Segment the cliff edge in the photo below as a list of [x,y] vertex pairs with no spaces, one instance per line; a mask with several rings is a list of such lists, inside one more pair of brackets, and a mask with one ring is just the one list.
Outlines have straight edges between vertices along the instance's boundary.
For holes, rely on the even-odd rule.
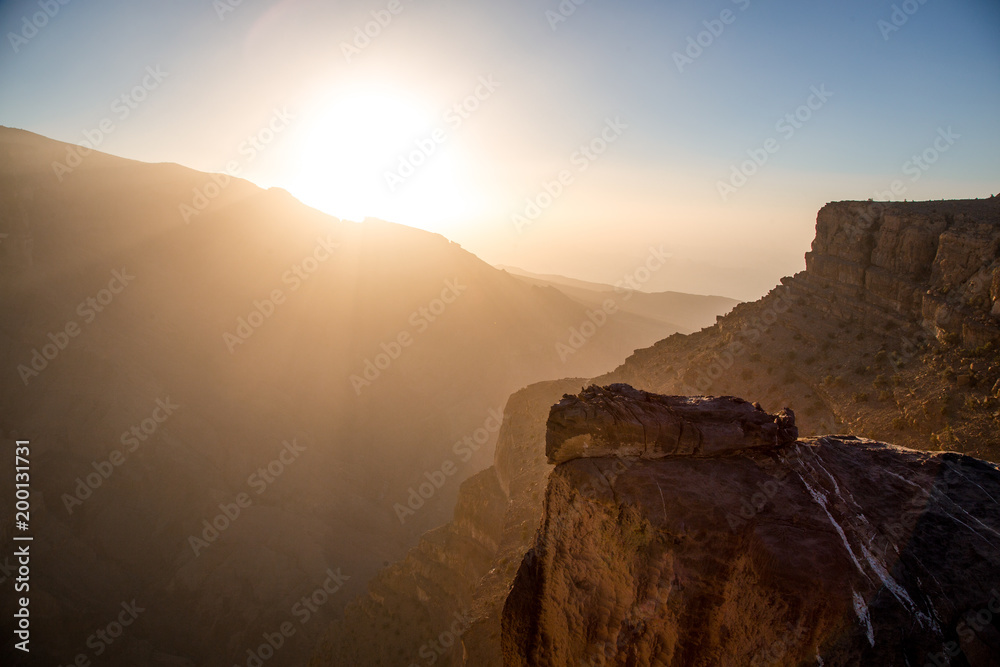
[[[521,565],[503,612],[502,650],[505,665],[661,665],[850,664],[907,665],[946,664],[995,665],[1000,651],[1000,524],[1000,470],[993,464],[953,453],[930,454],[845,435],[764,442],[751,430],[740,447],[732,439],[747,411],[720,411],[704,400],[687,417],[727,445],[710,454],[638,455],[628,445],[564,457],[550,477],[541,527]],[[628,422],[610,428],[601,416],[611,400],[625,413],[650,415],[647,403],[667,404],[691,399],[651,396],[623,384],[589,389],[552,407],[548,423],[549,442],[565,442],[565,421],[572,420],[577,438],[587,429],[580,412],[595,414],[589,434],[609,442],[631,443],[635,432]],[[793,416],[770,415],[770,423],[794,427]],[[664,412],[653,427],[673,429],[673,417]],[[754,411],[754,423],[768,423]]]

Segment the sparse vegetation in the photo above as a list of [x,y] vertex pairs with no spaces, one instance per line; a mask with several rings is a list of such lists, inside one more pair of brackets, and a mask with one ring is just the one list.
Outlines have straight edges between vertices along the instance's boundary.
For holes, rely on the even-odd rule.
[[960,344],[961,338],[959,334],[954,332],[946,332],[941,338],[942,342],[947,345],[952,346],[956,346]]
[[963,355],[967,358],[975,358],[992,357],[996,355],[996,345],[991,341],[972,350],[964,351]]

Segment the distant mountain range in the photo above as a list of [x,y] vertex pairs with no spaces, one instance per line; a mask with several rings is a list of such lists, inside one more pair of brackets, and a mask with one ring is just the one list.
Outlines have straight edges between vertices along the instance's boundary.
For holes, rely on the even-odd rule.
[[[33,608],[39,659],[69,665],[80,653],[96,659],[91,634],[114,618],[123,601],[145,609],[135,624],[100,657],[104,665],[246,664],[266,634],[291,621],[296,631],[267,665],[301,665],[329,621],[381,565],[401,558],[420,534],[450,518],[461,482],[492,463],[500,410],[511,391],[550,377],[595,375],[621,363],[634,350],[725,313],[735,302],[718,298],[623,294],[545,286],[492,267],[439,235],[385,222],[347,223],[307,207],[280,189],[263,190],[246,181],[169,164],[147,164],[77,148],[24,131],[1,128],[0,144],[0,437],[31,440],[32,456]],[[11,477],[0,480],[0,506],[14,497]],[[0,534],[10,536],[13,512],[4,511]],[[598,295],[614,299],[614,307],[597,314]]]
[[[497,266],[530,284],[554,287],[568,296],[590,308],[598,307],[608,298],[620,299],[622,312],[671,328],[680,333],[690,333],[714,324],[718,315],[728,311],[741,302],[726,297],[693,295],[677,292],[648,292],[632,288],[624,281],[611,285],[580,280],[558,275],[536,274],[511,266]],[[620,298],[622,294],[628,294],[628,299]]]

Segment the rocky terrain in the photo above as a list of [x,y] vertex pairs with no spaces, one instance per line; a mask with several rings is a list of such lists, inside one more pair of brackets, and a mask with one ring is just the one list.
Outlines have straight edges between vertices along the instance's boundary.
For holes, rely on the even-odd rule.
[[829,204],[819,211],[812,250],[806,254],[806,270],[789,278],[758,302],[739,305],[712,327],[690,336],[673,336],[637,352],[601,382],[621,381],[664,394],[731,394],[794,409],[803,433],[847,432],[921,449],[946,448],[993,460],[1000,458],[1000,439],[997,434],[1000,363],[1000,196],[982,200],[896,203],[844,202]]
[[[997,351],[1000,340],[1000,197],[982,200],[908,203],[842,202],[826,205],[817,216],[815,242],[806,257],[807,270],[789,278],[759,301],[740,305],[712,326],[691,335],[675,335],[634,353],[620,368],[594,380],[600,385],[621,382],[662,395],[738,395],[768,408],[792,408],[800,436],[846,433],[926,451],[954,451],[993,461],[1000,460],[1000,356]],[[501,665],[500,616],[522,555],[531,548],[533,536],[542,519],[542,490],[553,467],[545,458],[544,424],[565,383],[540,383],[512,397],[518,411],[506,414],[493,470],[510,469],[510,461],[519,460],[520,487],[502,487],[506,515],[501,533],[493,538],[500,545],[481,580],[463,586],[463,599],[471,599],[471,627],[462,634],[461,643],[444,651],[450,664]],[[358,628],[357,645],[394,644],[394,631],[381,634],[377,642],[363,629],[367,619],[389,617],[388,608],[403,601],[367,595],[347,611],[344,622]],[[416,552],[391,571],[401,594],[435,620],[430,626],[446,628],[449,619],[407,592],[402,580],[415,577]],[[314,655],[315,665],[336,664],[329,651]],[[433,664],[419,655],[408,663],[378,660],[370,664]],[[454,576],[451,570],[434,572],[434,578]],[[570,381],[574,393],[588,383]],[[410,643],[400,654],[415,655]]]
[[[924,665],[945,654],[947,664],[995,665],[1000,652],[1000,512],[1000,467],[956,453],[929,454],[850,436],[807,438],[759,438],[760,423],[792,430],[795,419],[787,413],[769,416],[737,399],[690,400],[652,395],[621,384],[589,389],[552,407],[548,425],[549,461],[558,464],[549,481],[541,527],[522,564],[503,611],[503,657],[505,665],[753,665],[757,664],[882,665]],[[702,443],[701,450],[635,451],[637,421],[649,432],[679,431]],[[589,450],[571,444],[584,435],[619,445]],[[608,420],[609,405],[614,413],[644,417]]]

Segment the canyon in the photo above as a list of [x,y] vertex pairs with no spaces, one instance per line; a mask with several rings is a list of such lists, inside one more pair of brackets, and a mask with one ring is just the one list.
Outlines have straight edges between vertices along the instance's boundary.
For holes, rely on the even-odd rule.
[[[194,171],[174,164],[147,164],[89,150],[68,173],[52,171],[75,147],[22,130],[0,129],[0,438],[31,440],[33,545],[32,616],[39,648],[33,657],[56,664],[95,657],[86,640],[126,600],[147,609],[101,659],[111,664],[247,664],[268,634],[292,621],[296,629],[268,665],[303,664],[328,624],[380,568],[405,556],[421,535],[452,517],[461,484],[491,463],[497,435],[493,415],[511,392],[529,383],[567,373],[589,375],[621,362],[630,352],[677,330],[695,331],[734,304],[713,298],[708,308],[674,309],[676,326],[634,312],[610,319],[575,354],[561,360],[555,348],[591,309],[553,288],[531,285],[487,264],[440,235],[382,221],[347,222],[306,207],[280,188],[263,189],[236,177]],[[395,509],[448,461],[455,467],[403,522]],[[0,505],[11,510],[0,523],[0,537],[13,535],[13,474],[0,479]],[[323,601],[305,622],[292,611],[317,588]],[[332,572],[344,578],[333,595],[323,587]],[[3,596],[0,611],[13,614],[14,599]],[[454,449],[471,436],[478,448]]]
[[[551,612],[537,578],[557,570],[538,570],[548,527],[583,511],[573,471],[598,481],[595,461],[603,461],[603,472],[642,476],[651,461],[619,471],[627,457],[547,459],[549,408],[586,387],[626,383],[640,391],[673,396],[737,396],[767,407],[789,408],[799,437],[781,465],[758,453],[737,464],[693,457],[659,459],[655,465],[671,467],[672,475],[702,467],[702,473],[747,475],[726,492],[734,525],[751,530],[759,512],[750,502],[772,478],[781,469],[796,507],[807,502],[831,553],[838,549],[842,576],[868,578],[888,565],[843,569],[845,553],[858,553],[858,538],[877,534],[851,517],[846,505],[836,509],[842,521],[851,521],[851,537],[838,543],[831,519],[815,516],[817,505],[802,482],[788,482],[816,456],[844,467],[863,512],[885,491],[888,505],[883,519],[908,529],[923,520],[927,505],[909,505],[910,482],[928,490],[936,473],[971,465],[981,488],[990,488],[1000,454],[1000,305],[1000,197],[978,200],[938,202],[836,202],[821,208],[806,270],[787,279],[759,301],[739,305],[711,326],[690,335],[673,335],[634,353],[613,372],[594,378],[542,382],[518,391],[508,399],[493,466],[480,474],[483,488],[463,486],[454,521],[427,535],[403,561],[377,574],[367,593],[349,605],[313,655],[311,665],[337,664],[341,655],[370,664],[516,665],[533,663],[554,648],[539,641],[538,615]],[[882,657],[890,642],[867,643],[867,629],[830,617],[815,627],[778,614],[761,643],[739,649],[771,665],[788,651],[824,651],[849,665],[859,655]],[[962,593],[943,608],[936,635],[912,649],[930,656],[962,650],[973,664],[995,649],[995,626],[970,645],[967,624],[950,625],[966,610],[989,609],[989,582],[995,582],[996,548],[976,543],[972,565],[983,577],[975,586],[950,569],[951,589]],[[613,496],[610,505],[586,509],[606,523],[617,510],[636,531],[623,537],[616,526],[603,538],[626,541],[615,550],[634,549],[636,541],[665,539],[656,527],[666,520],[666,495],[616,501],[606,482],[601,493]],[[636,664],[638,643],[620,653],[612,642],[609,617],[600,618],[605,638],[574,636],[573,647],[594,649],[593,664]],[[600,560],[557,572],[582,591],[599,589],[606,576],[623,585],[629,580],[604,569]],[[651,588],[629,599],[636,607],[616,610],[616,621],[649,619],[663,608],[666,592]],[[984,513],[983,499],[951,497],[947,487],[935,503],[961,502],[986,525],[963,540],[994,540],[995,519]],[[689,511],[709,512],[715,503],[684,483],[664,490]],[[471,624],[445,648],[437,641],[455,612],[469,616]],[[870,588],[847,600],[839,588],[838,609],[870,609]],[[462,549],[445,549],[439,537],[459,534],[476,559],[464,559]],[[845,644],[832,649],[818,638],[833,627],[844,629]],[[931,508],[925,524],[957,531],[953,521]],[[882,545],[899,547],[899,528],[878,527]],[[867,475],[895,479],[889,471],[907,480],[858,489]],[[731,590],[732,600],[755,612],[753,588],[745,581],[746,600]],[[898,610],[879,608],[880,637]],[[814,492],[830,496],[831,479],[812,482]],[[433,664],[419,649],[436,641]],[[948,571],[951,562],[935,552],[937,567]],[[729,544],[735,532],[722,521]],[[778,506],[765,491],[765,508]],[[686,534],[673,525],[670,539]],[[925,607],[908,609],[931,618]],[[405,619],[420,618],[416,631]],[[447,585],[448,595],[433,595]]]

